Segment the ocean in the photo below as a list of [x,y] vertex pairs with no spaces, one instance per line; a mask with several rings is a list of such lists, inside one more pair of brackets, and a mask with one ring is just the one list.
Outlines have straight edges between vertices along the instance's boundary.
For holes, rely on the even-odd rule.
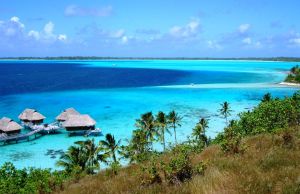
[[[284,80],[287,71],[297,63],[289,62],[234,61],[214,60],[128,60],[76,61],[11,61],[0,61],[0,117],[6,116],[18,121],[18,115],[26,108],[34,108],[46,116],[45,122],[51,123],[60,112],[66,108],[73,107],[82,113],[90,114],[97,122],[97,127],[101,127],[103,134],[110,133],[118,139],[123,139],[122,143],[126,143],[126,139],[130,138],[136,120],[143,113],[151,111],[155,114],[159,111],[167,112],[174,110],[183,116],[182,127],[178,128],[177,134],[179,141],[184,141],[191,133],[193,127],[202,116],[209,119],[208,135],[213,138],[217,133],[222,131],[225,125],[225,121],[218,113],[221,103],[225,101],[229,102],[233,111],[231,119],[237,118],[238,113],[249,110],[258,104],[264,94],[268,92],[277,97],[289,96],[295,92],[297,88],[284,87],[276,84]],[[61,153],[76,141],[85,139],[88,137],[69,137],[67,132],[63,131],[59,134],[47,135],[33,141],[7,145],[0,147],[1,151],[0,165],[7,161],[11,161],[19,168],[34,166],[35,167],[56,169],[55,163],[58,159]],[[167,142],[174,143],[174,137],[167,134]],[[96,142],[105,137],[94,137]],[[157,143],[156,148],[161,150],[161,145]]]

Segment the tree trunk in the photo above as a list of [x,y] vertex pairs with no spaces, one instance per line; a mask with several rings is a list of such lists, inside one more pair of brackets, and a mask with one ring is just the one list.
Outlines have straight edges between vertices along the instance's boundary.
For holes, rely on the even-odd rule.
[[165,152],[165,138],[164,129],[162,133],[163,137],[163,146]]
[[175,124],[173,128],[174,130],[175,140],[175,144],[177,144],[176,129]]
[[114,151],[113,153],[113,159],[116,164],[117,161],[116,156]]

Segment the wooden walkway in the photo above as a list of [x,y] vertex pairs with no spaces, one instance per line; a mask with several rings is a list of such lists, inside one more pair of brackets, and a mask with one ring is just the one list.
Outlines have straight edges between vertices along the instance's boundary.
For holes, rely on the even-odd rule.
[[[0,142],[4,143],[2,145],[8,144],[11,143],[17,143],[20,141],[29,141],[45,135],[55,132],[61,128],[60,126],[53,124],[51,124],[46,126],[40,125],[23,125],[28,128],[27,129],[31,130],[29,132],[25,134],[9,135],[4,134],[0,134]],[[101,129],[99,128],[95,128],[97,129],[86,131],[85,130],[84,135],[89,136],[95,136],[102,135]],[[34,135],[34,139],[29,137],[33,137]]]
[[17,141],[25,140],[29,141],[31,136],[34,136],[34,140],[35,139],[37,138],[37,134],[42,135],[41,132],[45,129],[35,129],[37,130],[30,131],[30,132],[25,134],[21,134],[9,136],[0,136],[0,142],[3,142],[5,144],[10,142],[14,142],[14,140],[17,144],[19,142]]

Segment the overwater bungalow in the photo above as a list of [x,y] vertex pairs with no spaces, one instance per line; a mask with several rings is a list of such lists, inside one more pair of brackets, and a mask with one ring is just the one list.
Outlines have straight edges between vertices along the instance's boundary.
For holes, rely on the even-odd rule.
[[66,121],[69,117],[69,116],[76,115],[80,115],[80,113],[76,110],[73,108],[70,108],[66,109],[57,116],[56,119],[58,122],[62,122]]
[[82,115],[69,115],[67,120],[62,123],[62,126],[68,131],[82,131],[95,130],[96,121],[89,116],[90,115],[84,114]]
[[43,122],[46,117],[44,116],[40,113],[33,109],[25,109],[19,116],[18,118],[23,122],[25,123],[29,123],[34,125],[43,123]]
[[11,119],[6,117],[2,117],[4,118],[0,119],[0,133],[3,133],[7,135],[12,135],[19,134],[22,128],[23,127]]

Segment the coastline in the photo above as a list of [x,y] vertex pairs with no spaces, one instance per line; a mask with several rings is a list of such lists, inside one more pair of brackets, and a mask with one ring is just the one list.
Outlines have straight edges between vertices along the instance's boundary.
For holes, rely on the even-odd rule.
[[296,87],[300,87],[300,83],[284,82],[285,81],[281,82],[280,81],[279,85],[287,86]]
[[300,58],[294,57],[272,57],[268,58],[268,57],[257,58],[253,57],[237,58],[222,58],[200,57],[112,57],[84,56],[64,56],[62,57],[0,57],[0,61],[52,61],[50,60],[59,61],[73,61],[100,60],[117,60],[115,61],[122,60],[175,60],[183,60],[191,61],[189,60],[202,61],[247,61],[268,62],[300,62]]

